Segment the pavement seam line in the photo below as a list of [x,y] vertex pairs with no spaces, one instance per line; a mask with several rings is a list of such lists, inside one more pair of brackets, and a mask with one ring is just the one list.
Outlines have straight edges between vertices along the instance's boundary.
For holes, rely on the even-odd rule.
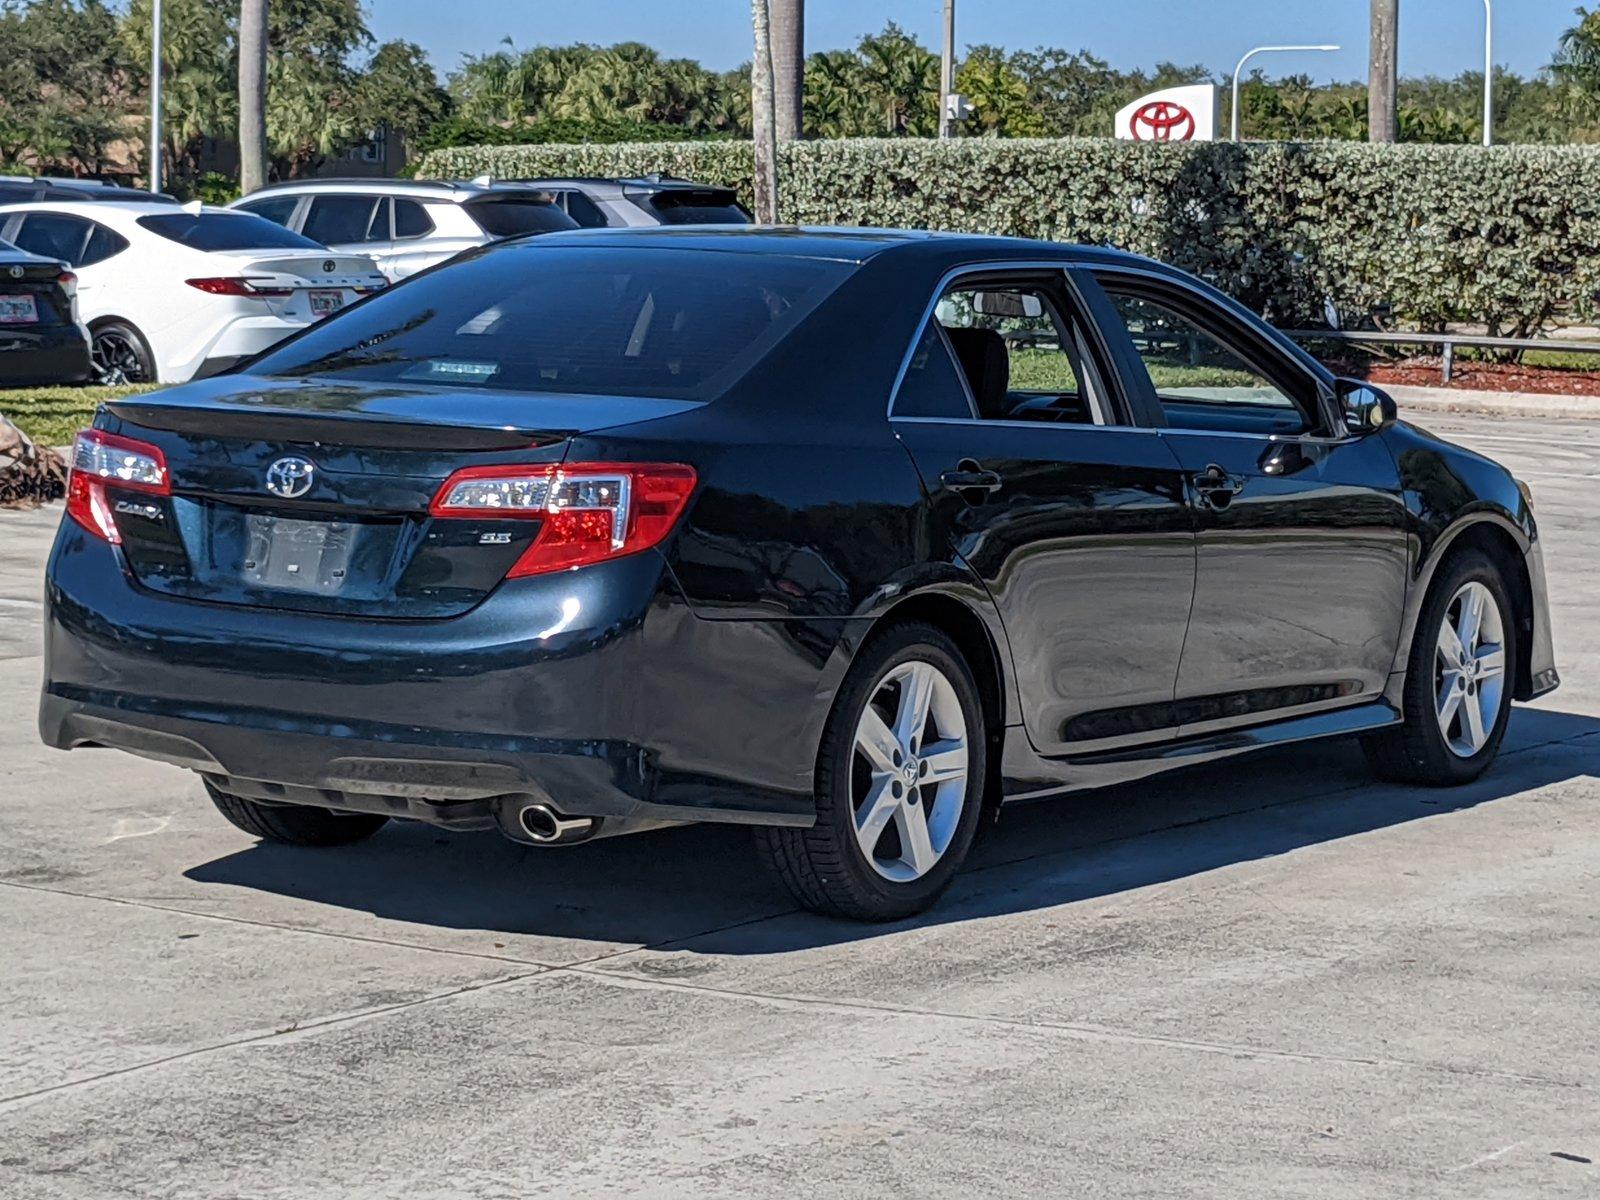
[[909,1017],[1067,1035],[1076,1040],[1192,1051],[1205,1054],[1322,1064],[1404,1070],[1585,1091],[1595,1090],[1591,1085],[1536,1074],[1418,1062],[1412,1060],[1331,1054],[1313,1051],[1283,1050],[1240,1043],[1226,1043],[1139,1033],[1083,1023],[1028,1019],[874,1003],[869,1001],[730,989],[622,973],[590,966],[557,967],[542,975],[570,974],[624,988],[676,991],[778,1006],[860,1015]]
[[281,1040],[384,1017],[419,1006],[450,999],[465,994],[504,986],[548,973],[554,968],[542,968],[493,979],[465,984],[448,990],[359,1011],[315,1019],[284,1028],[215,1042],[87,1076],[0,1098],[0,1113],[51,1094],[77,1090],[116,1078],[225,1050]]

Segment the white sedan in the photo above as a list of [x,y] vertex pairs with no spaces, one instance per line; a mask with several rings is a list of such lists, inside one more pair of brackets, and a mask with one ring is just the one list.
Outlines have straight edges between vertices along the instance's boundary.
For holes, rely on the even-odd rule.
[[80,318],[91,334],[96,369],[107,382],[180,382],[222,371],[386,284],[369,256],[334,252],[275,223],[250,214],[192,204],[66,201],[7,204],[0,208],[0,237],[26,250],[70,263],[77,275]]

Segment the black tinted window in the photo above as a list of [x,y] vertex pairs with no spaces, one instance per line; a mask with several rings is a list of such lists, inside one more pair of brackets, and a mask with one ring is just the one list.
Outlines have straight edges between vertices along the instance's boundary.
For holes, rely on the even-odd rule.
[[96,223],[92,227],[85,249],[78,265],[87,266],[106,260],[126,249],[129,244],[127,240],[115,231]]
[[953,359],[944,334],[937,321],[929,321],[912,355],[894,402],[894,415],[901,416],[972,418],[972,408],[957,365]]
[[48,258],[66,261],[74,266],[82,265],[82,253],[92,224],[81,218],[59,214],[45,213],[30,213],[23,218],[23,224],[13,240],[19,248]]
[[323,245],[358,243],[374,240],[388,240],[389,235],[386,227],[374,234],[374,217],[379,210],[379,199],[369,195],[320,195],[313,198],[303,225],[303,235]]
[[205,212],[198,214],[176,212],[137,218],[140,226],[163,237],[201,251],[252,249],[321,249],[316,243],[266,219],[244,212]]
[[646,208],[665,224],[749,224],[749,215],[737,205],[734,193],[718,190],[699,191],[665,191],[649,196]]
[[251,371],[265,375],[304,375],[505,390],[711,398],[768,351],[854,269],[850,264],[766,255],[708,254],[674,250],[540,246],[538,241],[485,253],[408,281],[404,287],[379,295],[257,360]]
[[425,236],[435,228],[423,205],[415,201],[407,199],[392,199],[394,228],[393,233],[394,238],[412,238]]
[[298,196],[278,196],[250,202],[238,206],[239,211],[250,213],[287,227],[290,223],[299,201]]
[[588,196],[576,191],[568,191],[559,194],[559,200],[565,210],[579,226],[586,228],[603,227],[607,225],[607,220],[603,212]]
[[478,200],[467,205],[467,209],[481,228],[492,237],[500,238],[573,229],[578,227],[577,223],[557,206],[544,199],[507,198]]

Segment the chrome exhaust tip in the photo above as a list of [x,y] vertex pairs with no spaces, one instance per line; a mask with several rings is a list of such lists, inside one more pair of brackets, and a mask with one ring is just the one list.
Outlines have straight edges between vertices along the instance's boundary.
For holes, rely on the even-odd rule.
[[516,813],[517,826],[531,841],[541,844],[562,844],[584,841],[593,835],[599,823],[594,817],[567,817],[547,804],[535,803],[523,806]]

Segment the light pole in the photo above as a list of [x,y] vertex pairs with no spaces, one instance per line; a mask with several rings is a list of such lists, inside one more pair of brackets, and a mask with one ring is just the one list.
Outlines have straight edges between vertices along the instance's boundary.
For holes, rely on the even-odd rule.
[[162,0],[153,0],[152,23],[151,96],[151,107],[149,189],[154,193],[161,192],[162,156],[161,122],[162,42]]
[[1484,47],[1485,47],[1484,84],[1483,140],[1484,147],[1493,146],[1493,19],[1492,0],[1484,0],[1486,15]]
[[1318,45],[1275,45],[1259,46],[1248,51],[1239,61],[1233,74],[1232,85],[1231,138],[1234,142],[1240,141],[1240,76],[1245,65],[1252,57],[1265,53],[1310,52],[1335,52],[1342,48],[1337,45],[1322,44]]
[[946,139],[952,137],[954,118],[950,108],[950,96],[954,90],[954,57],[955,29],[954,0],[944,0],[943,13],[943,45],[940,76],[940,95],[939,138]]

